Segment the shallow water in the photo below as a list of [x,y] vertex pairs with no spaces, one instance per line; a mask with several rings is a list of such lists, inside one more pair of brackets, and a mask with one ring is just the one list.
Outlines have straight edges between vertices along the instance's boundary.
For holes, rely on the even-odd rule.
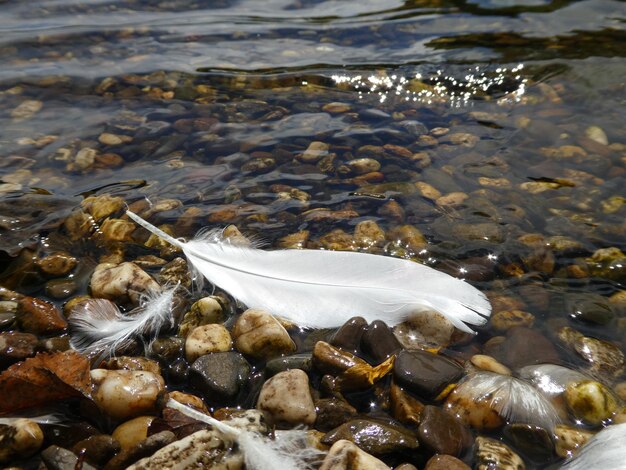
[[[622,289],[626,276],[621,254],[596,262],[587,258],[599,248],[626,250],[626,116],[624,3],[606,0],[572,1],[319,1],[58,1],[1,2],[0,26],[0,247],[6,287],[46,297],[45,280],[20,274],[19,254],[25,247],[43,253],[65,248],[76,256],[97,257],[87,244],[67,242],[63,221],[88,195],[120,195],[129,203],[147,198],[153,203],[174,198],[181,204],[157,216],[159,224],[191,219],[176,235],[189,236],[199,227],[235,224],[244,232],[261,238],[272,248],[287,234],[307,230],[310,247],[353,249],[349,236],[323,237],[337,228],[351,234],[358,222],[374,219],[388,233],[403,223],[417,227],[430,243],[424,248],[394,239],[372,250],[413,258],[470,280],[486,292],[519,298],[536,317],[536,327],[547,334],[566,323],[588,334],[624,345],[623,310],[613,305],[609,322],[577,321],[577,305],[603,302]],[[299,157],[314,140],[327,143],[329,156],[308,162]],[[357,157],[372,158],[381,166],[370,174],[348,164]],[[557,235],[569,238],[567,248],[556,247]]]

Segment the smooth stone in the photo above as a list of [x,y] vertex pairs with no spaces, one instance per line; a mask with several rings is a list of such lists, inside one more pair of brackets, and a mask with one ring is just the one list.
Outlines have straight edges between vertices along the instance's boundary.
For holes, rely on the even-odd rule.
[[372,358],[374,363],[380,363],[398,352],[402,349],[402,346],[389,327],[384,321],[376,320],[370,324],[364,333],[361,342],[361,347],[364,353],[368,354]]
[[93,369],[90,373],[92,380],[92,394],[94,401],[103,412],[115,419],[125,419],[154,411],[156,407],[157,397],[164,388],[164,381],[162,377],[153,373],[144,371]]
[[64,299],[70,296],[75,293],[78,287],[75,281],[71,279],[54,279],[46,282],[45,287],[45,291],[47,296],[55,299]]
[[195,360],[189,371],[190,384],[204,396],[210,403],[229,404],[235,400],[247,382],[251,371],[250,365],[241,354],[233,351],[206,354]]
[[174,336],[170,337],[160,337],[150,344],[150,354],[160,361],[167,363],[170,363],[177,359],[181,358],[184,350],[184,338]]
[[276,375],[277,373],[292,369],[299,369],[309,373],[312,368],[312,357],[310,353],[304,353],[288,356],[283,356],[271,359],[267,361],[265,369],[267,374],[270,376]]
[[179,334],[185,337],[196,327],[209,324],[222,322],[223,318],[223,314],[222,307],[218,300],[214,297],[209,296],[200,299],[193,304],[188,312],[184,316],[179,327]]
[[567,405],[574,418],[592,426],[597,426],[602,424],[602,422],[608,419],[617,411],[618,407],[617,401],[615,397],[609,389],[599,382],[588,380],[570,383],[565,388],[564,397]]
[[323,341],[317,341],[313,349],[312,358],[313,364],[317,370],[325,374],[329,374],[335,376],[340,374],[353,367],[358,366],[365,367],[370,365],[367,362],[351,353],[335,347],[330,344]]
[[14,312],[0,312],[0,330],[9,330],[14,324],[16,320],[16,313]]
[[37,336],[29,333],[22,333],[13,331],[11,332],[0,332],[0,368],[5,368],[15,363],[35,355],[38,344]]
[[267,359],[285,354],[290,354],[296,351],[296,346],[283,326],[270,314],[264,310],[256,309],[248,309],[238,318],[233,328],[232,334],[238,351],[256,358],[260,358]]
[[502,470],[524,470],[525,466],[524,462],[519,455],[515,453],[512,449],[505,444],[497,440],[485,437],[479,436],[476,439],[476,463],[475,468],[478,470],[491,470],[495,468]]
[[567,297],[566,304],[567,312],[570,317],[576,320],[595,325],[606,326],[614,319],[616,315],[609,301],[604,296],[587,294],[588,295],[571,295]]
[[17,322],[23,332],[30,333],[37,335],[50,335],[62,333],[67,329],[68,325],[67,321],[57,307],[50,303],[37,298],[24,296],[18,300],[17,318]]
[[[189,290],[192,286],[192,280],[189,268],[186,260],[180,257],[175,258],[175,259],[163,266],[159,272],[157,277],[162,285],[174,285],[179,284],[184,288]],[[167,250],[170,248],[166,247],[161,250]]]
[[454,325],[444,316],[437,312],[428,311],[414,314],[410,316],[406,321],[396,325],[393,329],[394,334],[404,348],[409,349],[424,349],[432,347],[437,347],[446,346],[450,343],[455,330]]
[[609,342],[586,336],[574,329],[569,327],[564,327],[558,330],[557,336],[560,341],[566,346],[575,352],[588,362],[587,372],[594,376],[604,380],[611,381],[623,373],[625,360],[624,355],[618,347]]
[[358,159],[350,160],[346,164],[352,174],[361,175],[368,173],[373,172],[380,170],[381,166],[380,162],[372,158],[356,158]]
[[392,383],[390,389],[391,412],[393,417],[402,423],[417,426],[421,423],[421,419],[424,408],[424,404],[405,391],[393,382]]
[[78,467],[78,463],[79,459],[78,456],[69,450],[55,445],[51,445],[41,452],[41,458],[45,466],[48,470],[75,470],[76,468],[81,468],[81,470],[95,470],[97,468],[85,462],[81,463],[80,467]]
[[580,448],[594,435],[594,432],[579,428],[563,424],[558,424],[554,430],[555,450],[557,455],[562,458],[567,458],[577,453]]
[[136,229],[136,225],[132,222],[127,220],[106,218],[100,226],[98,233],[106,240],[111,241],[124,242],[128,242],[132,241],[132,235]]
[[39,259],[36,263],[40,270],[45,274],[56,277],[64,276],[68,274],[78,265],[78,259],[66,252],[56,252]]
[[38,451],[44,440],[44,435],[39,425],[35,422],[29,419],[23,418],[18,418],[10,424],[0,424],[0,463],[10,462],[12,459],[28,457]]
[[423,470],[472,470],[469,466],[462,461],[457,458],[450,455],[433,455],[427,462]]
[[120,444],[122,450],[130,449],[135,446],[140,442],[147,438],[148,429],[150,425],[155,418],[155,416],[140,416],[126,421],[115,428],[111,436]]
[[315,163],[322,159],[324,156],[328,155],[329,145],[323,142],[318,141],[314,141],[309,144],[307,149],[301,154],[297,158],[301,161],[305,163]]
[[129,449],[123,450],[116,455],[104,466],[104,470],[123,470],[142,459],[150,456],[159,450],[175,441],[176,437],[172,431],[163,431],[150,436],[133,447]]
[[339,328],[330,341],[330,344],[345,351],[352,353],[356,353],[360,348],[361,339],[368,326],[367,321],[361,317],[353,317],[348,320]]
[[319,470],[390,470],[390,467],[380,460],[366,452],[350,441],[342,439],[335,442],[329,450]]
[[497,361],[492,357],[487,355],[477,354],[470,358],[470,362],[476,367],[480,369],[496,373],[503,375],[513,375],[510,369]]
[[204,354],[229,351],[232,348],[233,342],[229,332],[222,324],[210,324],[195,327],[187,337],[185,343],[185,355],[187,360],[191,363]]
[[380,246],[385,243],[385,234],[381,227],[374,221],[368,220],[366,221],[362,221],[357,224],[354,231],[354,240],[358,246],[366,249],[371,247]]
[[65,424],[48,424],[42,427],[45,435],[45,442],[54,445],[60,446],[61,444],[71,448],[76,443],[89,437],[101,434],[101,431],[86,422],[82,421],[73,423],[69,426]]
[[374,455],[382,455],[395,452],[409,451],[419,448],[419,443],[417,438],[409,429],[388,423],[380,422],[367,419],[356,419],[347,422],[327,433],[322,437],[322,443],[327,444],[333,444],[338,441],[344,439],[354,443],[363,450]]
[[87,462],[95,466],[102,466],[108,462],[111,458],[121,450],[120,443],[110,435],[106,435],[102,435],[92,436],[75,444],[70,451],[74,452],[77,455],[81,455]]
[[98,196],[91,196],[84,199],[81,203],[81,207],[92,216],[97,221],[101,220],[123,210],[127,202],[121,197],[115,196],[111,196],[107,194],[103,194]]
[[503,431],[504,437],[517,449],[524,455],[529,457],[530,459],[539,463],[550,461],[554,453],[554,444],[550,433],[544,428],[528,424],[515,423],[506,425]]
[[350,405],[347,401],[336,398],[323,398],[315,401],[316,415],[317,415],[314,427],[320,431],[327,432],[339,426],[353,418],[357,415],[357,409]]
[[102,263],[97,265],[91,277],[90,283],[90,287],[93,297],[107,299],[122,303],[129,302],[136,306],[139,304],[140,296],[146,292],[155,292],[160,290],[159,284],[148,274],[132,262],[125,262],[118,265],[107,263]]
[[446,358],[426,351],[410,350],[403,350],[398,354],[394,366],[394,379],[408,390],[426,398],[432,399],[437,397],[443,390],[448,385],[455,382],[463,376],[464,371],[461,366]]
[[445,411],[435,406],[427,405],[423,410],[421,414],[421,422],[418,428],[418,438],[421,446],[425,448],[432,453],[456,456],[462,455],[463,451],[470,446],[472,441],[470,432],[461,421]]
[[553,343],[547,338],[536,330],[523,327],[515,327],[507,330],[506,340],[491,350],[491,348],[486,349],[484,353],[491,356],[511,369],[516,369],[527,365],[531,365],[543,363],[550,363],[559,364],[561,361]]
[[161,448],[150,456],[138,461],[126,469],[129,470],[176,470],[198,468],[209,468],[215,470],[243,470],[244,460],[243,454],[226,445],[221,434],[214,430],[200,430],[184,438],[171,443]]
[[496,332],[505,332],[514,327],[521,327],[532,328],[536,317],[531,313],[520,310],[503,310],[494,313],[490,319],[490,324]]
[[114,357],[105,362],[102,368],[113,370],[124,370],[143,371],[147,371],[157,375],[161,375],[161,367],[157,361],[143,357],[123,356],[117,356],[119,357]]
[[312,425],[316,419],[316,411],[310,391],[308,375],[304,371],[297,369],[294,369],[279,373],[267,380],[262,386],[257,403],[257,408],[267,413],[271,422],[278,424],[298,425],[296,424]]

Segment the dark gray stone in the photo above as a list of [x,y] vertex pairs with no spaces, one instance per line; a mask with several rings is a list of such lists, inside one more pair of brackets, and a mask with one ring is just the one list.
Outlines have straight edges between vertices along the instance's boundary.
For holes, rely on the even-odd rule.
[[250,375],[251,368],[248,362],[240,353],[229,351],[206,354],[197,359],[190,368],[190,382],[210,403],[224,405],[232,403],[237,397]]
[[462,377],[464,372],[463,368],[456,363],[442,356],[425,351],[415,350],[404,350],[399,353],[394,365],[394,377],[399,384],[403,386],[408,390],[426,398],[435,398],[447,385],[456,381]]

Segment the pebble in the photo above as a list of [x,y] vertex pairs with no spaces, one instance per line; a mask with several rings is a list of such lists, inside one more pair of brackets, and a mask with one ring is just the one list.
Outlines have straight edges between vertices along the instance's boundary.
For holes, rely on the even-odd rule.
[[512,449],[502,442],[494,439],[481,436],[476,437],[476,463],[475,468],[478,470],[491,470],[495,468],[499,470],[524,470],[525,466],[524,462],[519,455],[515,453]]
[[323,398],[315,401],[316,414],[315,429],[326,432],[331,430],[337,427],[353,418],[357,415],[357,409],[344,400],[336,398]]
[[479,369],[488,371],[496,373],[503,375],[512,375],[511,370],[507,367],[497,361],[492,357],[487,355],[477,354],[470,358],[470,362]]
[[22,120],[29,119],[41,110],[43,106],[43,102],[39,100],[25,100],[12,110],[10,114],[12,118],[18,120]]
[[509,442],[524,455],[536,462],[543,462],[550,461],[554,455],[554,445],[551,433],[542,427],[521,423],[513,423],[507,425],[503,431],[503,435],[506,439]]
[[132,138],[128,136],[109,133],[102,133],[98,138],[99,142],[105,145],[118,145],[132,141]]
[[118,442],[122,449],[130,449],[146,438],[148,431],[150,425],[155,418],[155,416],[138,416],[138,417],[128,420],[116,427],[112,433],[112,437]]
[[321,441],[325,444],[333,444],[340,440],[347,440],[354,443],[365,452],[375,455],[382,455],[395,452],[403,452],[413,450],[419,448],[419,442],[414,433],[407,428],[389,423],[362,418],[349,421],[334,429],[325,434]]
[[221,404],[232,404],[236,399],[248,380],[251,370],[251,366],[241,354],[233,351],[210,353],[200,357],[193,363],[189,371],[190,384],[201,393],[204,398],[210,403]]
[[164,381],[162,377],[153,373],[144,371],[93,369],[90,373],[92,380],[92,394],[94,401],[102,411],[115,419],[125,419],[150,412],[155,410],[158,395],[164,388]]
[[380,460],[366,452],[349,440],[341,439],[332,444],[319,470],[390,470],[390,467]]
[[312,368],[312,357],[310,353],[303,353],[287,356],[282,356],[268,360],[266,364],[265,370],[268,376],[272,376],[289,369],[300,369],[308,373]]
[[554,432],[555,450],[557,455],[562,458],[568,458],[575,454],[594,434],[593,432],[576,427],[563,424],[555,426]]
[[257,403],[257,408],[267,413],[271,422],[277,424],[296,425],[300,424],[311,425],[316,421],[316,409],[310,392],[308,375],[300,369],[292,369],[275,375],[265,382],[261,389]]
[[62,333],[67,329],[68,325],[67,321],[57,307],[50,303],[37,298],[24,296],[18,300],[18,306],[16,319],[19,326],[24,332],[31,333],[38,335],[50,335]]
[[330,102],[321,107],[323,111],[328,112],[332,114],[337,113],[344,113],[350,111],[351,107],[349,103],[337,102]]
[[229,351],[232,347],[233,343],[229,332],[222,324],[209,324],[196,327],[187,337],[185,343],[185,355],[187,360],[191,363],[201,356],[208,353]]
[[585,136],[590,139],[600,144],[605,145],[609,145],[608,137],[607,136],[603,129],[597,126],[589,126],[585,131]]
[[84,440],[80,441],[73,446],[71,450],[74,454],[82,456],[86,462],[99,467],[103,466],[116,454],[121,450],[120,443],[110,435],[102,435],[91,436]]
[[343,324],[336,332],[330,341],[330,344],[350,353],[355,353],[359,350],[362,337],[367,328],[368,324],[364,318],[360,317],[352,317]]
[[130,242],[132,239],[132,234],[136,229],[136,225],[132,222],[127,220],[111,218],[107,218],[101,223],[98,233],[105,239],[111,241],[120,241]]
[[114,214],[122,211],[126,205],[126,201],[121,197],[104,194],[97,196],[91,196],[84,199],[81,203],[81,207],[98,222]]
[[519,326],[528,328],[532,328],[535,320],[535,316],[528,312],[521,310],[502,310],[493,314],[490,319],[490,323],[494,330],[501,332],[505,332],[514,327]]
[[66,252],[56,252],[39,259],[36,263],[39,268],[44,274],[56,277],[64,276],[70,273],[78,264],[78,259]]
[[160,290],[159,284],[148,274],[132,262],[125,262],[118,265],[107,263],[102,263],[97,265],[91,277],[90,283],[90,287],[93,297],[107,299],[122,303],[130,302],[137,307],[139,303],[140,296],[146,292],[155,292]]
[[463,423],[447,412],[435,406],[426,405],[421,414],[421,420],[418,430],[418,438],[421,446],[425,448],[430,452],[436,454],[445,454],[455,456],[459,456],[463,454],[464,450],[470,446],[472,442],[471,435],[469,431]]
[[309,144],[307,149],[301,154],[296,157],[300,160],[305,163],[316,163],[328,154],[329,145],[323,142],[318,141],[314,141]]
[[41,459],[47,470],[72,470],[79,468],[82,470],[96,470],[96,468],[86,462],[81,462],[79,466],[79,457],[69,450],[55,445],[51,445],[41,452]]
[[35,355],[38,342],[37,336],[29,333],[23,333],[13,331],[9,332],[0,332],[0,369],[3,369],[19,361]]
[[421,418],[425,405],[393,382],[391,383],[389,398],[390,400],[390,410],[393,417],[402,423],[417,426],[421,423]]
[[319,341],[315,343],[312,355],[313,364],[317,370],[325,374],[329,374],[334,376],[338,375],[351,368],[357,366],[369,366],[367,362],[351,353],[335,347],[330,344],[323,341]]
[[373,362],[377,364],[387,359],[401,350],[402,346],[387,324],[380,320],[376,320],[368,326],[363,335],[361,341],[361,347],[364,352],[372,358]]
[[188,312],[184,316],[179,327],[179,334],[185,337],[196,327],[203,325],[214,323],[220,323],[223,319],[223,313],[221,304],[215,297],[209,296],[200,299],[193,304]]
[[381,164],[376,160],[372,158],[356,158],[358,159],[350,160],[346,164],[351,174],[362,175],[372,172],[377,172],[381,168]]
[[436,347],[445,347],[451,342],[455,329],[453,324],[443,315],[437,312],[431,311],[426,311],[411,315],[406,321],[396,325],[393,329],[394,334],[404,348],[409,349],[424,349]]
[[112,370],[124,370],[143,371],[147,371],[157,375],[161,375],[161,369],[159,364],[157,361],[143,357],[125,356],[118,356],[110,359],[104,363],[105,364],[100,367]]
[[428,244],[427,240],[418,228],[412,225],[405,224],[389,230],[387,237],[390,241],[395,242],[415,253],[419,252],[423,249],[427,248]]
[[104,470],[123,470],[128,468],[133,464],[144,458],[152,456],[156,452],[161,449],[176,441],[176,437],[172,431],[162,431],[148,437],[132,448],[123,450],[116,455],[104,466]]
[[385,241],[385,233],[375,221],[367,220],[369,221],[362,221],[357,224],[354,231],[354,240],[358,246],[365,249],[382,245]]
[[403,350],[398,354],[394,366],[394,377],[397,382],[408,390],[425,398],[432,399],[437,397],[444,389],[448,385],[455,382],[463,376],[464,371],[461,366],[446,358],[429,352],[416,350]]
[[47,296],[56,299],[65,299],[72,295],[77,291],[78,287],[77,283],[72,279],[52,279],[54,280],[47,281],[45,285],[45,291]]
[[272,315],[265,311],[260,309],[248,309],[237,319],[232,332],[236,348],[241,352],[256,358],[268,359],[274,357],[284,354],[290,354],[296,351],[296,346],[283,326]]
[[501,343],[492,347],[485,347],[485,353],[493,357],[497,360],[510,368],[515,369],[528,365],[544,363],[550,363],[559,364],[561,361],[553,343],[547,338],[536,330],[523,327],[514,327],[507,330],[506,339]]
[[430,458],[427,462],[423,470],[472,470],[469,466],[462,461],[457,458],[450,455],[439,455],[437,454]]
[[9,424],[0,424],[0,463],[5,463],[10,462],[14,459],[27,457],[37,452],[43,443],[44,439],[44,435],[39,425],[30,419],[20,418]]
[[586,380],[568,384],[565,390],[564,395],[566,403],[574,418],[592,426],[598,426],[604,421],[610,418],[618,409],[618,404],[616,399],[610,390],[600,383],[595,381]]

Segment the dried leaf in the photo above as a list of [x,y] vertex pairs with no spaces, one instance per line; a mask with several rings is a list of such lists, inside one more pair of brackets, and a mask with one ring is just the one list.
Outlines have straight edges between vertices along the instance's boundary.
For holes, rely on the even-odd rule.
[[86,357],[74,351],[64,351],[66,352],[41,353],[20,363],[15,364],[3,372],[0,376],[0,394],[3,398],[0,402],[0,413],[13,412],[22,409],[43,405],[56,401],[74,397],[89,396],[91,388],[90,365]]

